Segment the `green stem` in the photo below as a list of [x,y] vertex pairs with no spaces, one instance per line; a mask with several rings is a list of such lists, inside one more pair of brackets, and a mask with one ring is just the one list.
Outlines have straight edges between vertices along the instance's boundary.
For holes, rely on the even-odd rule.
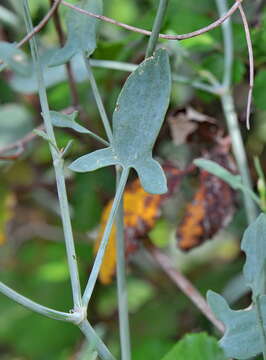
[[[80,309],[82,305],[80,284],[77,261],[71,223],[64,175],[63,160],[60,156],[60,153],[53,146],[49,145],[53,161],[57,186],[60,207],[65,239],[68,263],[69,267],[74,305],[74,309]],[[44,83],[42,68],[40,64],[40,58],[35,37],[34,35],[30,41],[30,44],[32,56],[38,80],[39,95],[42,112],[42,114],[47,135],[51,142],[56,145],[56,141],[51,120],[46,90]],[[27,29],[28,32],[32,31],[33,27],[29,8],[28,4],[28,0],[23,1],[24,16]]]
[[92,72],[89,58],[87,58],[84,54],[84,60],[88,74],[89,79],[98,109],[99,109],[100,115],[105,129],[109,142],[112,143],[112,139],[113,137],[111,128],[110,123],[106,114],[101,98],[96,81]]
[[[252,191],[252,184],[249,170],[248,163],[243,141],[240,130],[231,89],[232,77],[233,55],[233,40],[231,22],[229,19],[223,23],[222,28],[223,33],[225,54],[224,55],[224,74],[223,83],[224,91],[221,96],[221,102],[230,135],[232,140],[232,145],[233,151],[244,186],[248,188]],[[253,200],[248,193],[244,193],[244,202],[248,223],[253,222],[257,216],[257,208]],[[217,5],[220,15],[223,15],[227,10],[226,0],[216,0]]]
[[256,311],[257,321],[259,325],[260,334],[263,347],[263,352],[262,350],[263,355],[263,359],[266,360],[266,333],[264,328],[262,312],[260,300],[260,296],[258,295],[255,300],[255,307]]
[[[116,248],[117,254],[117,278],[118,300],[118,305],[120,334],[121,348],[122,360],[130,360],[131,356],[130,341],[129,318],[128,317],[128,305],[127,290],[126,281],[125,266],[126,268],[125,259],[124,230],[123,217],[123,205],[121,200],[118,209],[117,218],[117,244]],[[97,103],[98,108],[103,124],[110,124],[100,95],[98,89],[96,82],[93,77],[89,76],[92,80],[92,90]],[[121,167],[117,168],[116,175],[117,187],[117,191],[118,191],[122,169]],[[92,74],[89,60],[85,59],[89,73]],[[138,66],[132,65],[136,68]],[[134,69],[130,70],[134,72]]]
[[[125,249],[124,226],[124,219],[123,198],[119,204],[117,213],[116,222],[116,244],[117,264],[116,268],[117,280],[118,302],[119,321],[120,331],[121,352],[121,356],[122,360],[130,360],[131,358],[130,330],[129,326],[128,305],[128,299],[126,277],[126,268]],[[117,179],[117,188],[118,188],[121,176],[122,171],[122,167],[117,167],[116,173]]]
[[166,12],[169,0],[160,0],[159,7],[158,6],[156,17],[154,22],[151,36],[150,36],[146,52],[145,58],[152,56],[155,50],[156,45],[160,31]]
[[77,323],[81,320],[80,317],[81,314],[77,312],[71,313],[66,313],[54,310],[50,308],[41,305],[37,303],[18,293],[1,282],[0,283],[0,292],[6,296],[32,311],[53,319],[58,320],[75,323]]
[[114,357],[106,346],[87,320],[83,320],[79,325],[80,330],[81,330],[89,342],[91,347],[95,349],[101,358],[103,360],[115,360],[115,358]]
[[91,273],[89,277],[87,285],[84,292],[82,300],[84,305],[82,306],[87,307],[91,297],[101,266],[106,248],[112,228],[117,212],[123,193],[129,173],[129,169],[125,168],[122,173],[118,188],[117,189],[111,210],[105,229],[101,243],[97,253]]

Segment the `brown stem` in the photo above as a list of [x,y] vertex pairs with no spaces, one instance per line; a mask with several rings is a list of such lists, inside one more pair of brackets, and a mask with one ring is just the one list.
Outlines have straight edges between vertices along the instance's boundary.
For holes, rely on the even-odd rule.
[[188,279],[181,274],[171,263],[171,259],[166,255],[159,250],[152,246],[149,250],[156,261],[173,282],[177,285],[182,292],[190,298],[190,299],[196,306],[217,329],[222,333],[224,333],[224,325],[218,320],[214,316],[211,310],[203,296],[199,292]]
[[[198,36],[207,32],[221,25],[225,21],[238,9],[241,4],[242,0],[236,0],[234,5],[230,8],[228,12],[217,20],[209,25],[198,30],[185,34],[179,35],[175,35],[159,34],[159,37],[170,40],[182,40],[187,39]],[[143,34],[149,36],[153,33],[152,32],[123,23],[102,15],[95,14],[75,6],[71,4],[66,1],[62,0],[61,4],[81,13],[110,23],[124,28],[131,31]]]
[[62,0],[55,0],[53,4],[53,5],[49,11],[36,27],[29,33],[16,45],[18,48],[22,46],[26,43],[37,33],[46,25],[57,9],[61,1]]

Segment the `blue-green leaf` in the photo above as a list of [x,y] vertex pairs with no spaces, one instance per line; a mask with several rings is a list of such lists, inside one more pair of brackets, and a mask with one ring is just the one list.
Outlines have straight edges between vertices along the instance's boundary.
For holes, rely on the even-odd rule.
[[246,230],[242,241],[241,248],[246,254],[246,261],[245,265],[243,269],[245,279],[248,286],[252,289],[253,297],[255,297],[260,294],[264,294],[266,281],[265,277],[266,253],[266,214],[261,214],[254,223],[251,224]]
[[[167,52],[163,49],[159,49],[153,56],[143,61],[133,73],[128,78],[119,96],[113,116],[113,136],[112,147],[106,151],[107,158],[104,162],[102,157],[103,153],[96,152],[82,157],[74,162],[70,168],[75,171],[92,171],[87,169],[96,169],[107,164],[117,164],[121,165],[125,168],[135,168],[146,191],[152,193],[164,193],[167,189],[165,176],[158,162],[152,159],[152,150],[157,137],[163,122],[164,118],[169,102],[171,86],[171,81],[169,59]],[[97,159],[98,154],[102,155],[99,162]]]
[[116,156],[113,151],[111,147],[99,150],[98,150],[86,155],[82,156],[73,162],[69,167],[72,171],[80,172],[84,172],[93,171],[100,168],[107,166],[114,165],[119,163]]
[[[85,52],[87,56],[91,55],[96,48],[96,36],[98,21],[98,19],[91,17],[73,10],[69,10],[67,21],[68,37],[65,46],[57,51],[51,59],[50,66],[55,66],[63,64],[70,60],[75,54]],[[76,5],[80,8],[91,12],[97,14],[102,14],[102,0],[82,0]]]
[[161,360],[226,360],[225,356],[221,348],[220,348],[216,339],[204,333],[200,333],[196,334],[191,334],[187,335],[174,346]]
[[[220,341],[220,345],[224,350],[226,356],[238,359],[244,359],[251,358],[262,352],[263,347],[255,308],[253,306],[247,309],[238,311],[231,310],[224,298],[215,292],[209,291],[207,295],[209,305],[216,316],[219,319],[223,322],[226,328],[225,334]],[[266,324],[266,296],[260,296],[260,306],[264,324]],[[264,328],[266,330],[265,325]]]
[[76,132],[89,134],[91,132],[90,131],[76,122],[76,118],[78,114],[78,111],[74,111],[73,113],[68,115],[64,114],[54,111],[50,111],[51,120],[53,125],[57,127],[66,128],[70,128],[76,131]]
[[16,72],[20,75],[25,76],[29,75],[30,71],[30,69],[25,53],[16,47],[16,45],[11,43],[0,41],[0,60],[7,64],[12,70]]

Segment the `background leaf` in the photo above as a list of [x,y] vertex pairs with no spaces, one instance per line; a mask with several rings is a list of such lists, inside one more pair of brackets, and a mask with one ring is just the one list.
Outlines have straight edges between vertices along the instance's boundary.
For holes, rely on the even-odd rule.
[[213,337],[211,337],[204,333],[198,334],[191,334],[186,336],[173,347],[161,360],[189,360],[187,359],[196,360],[226,360],[226,359],[222,351],[219,347],[217,340]]
[[[73,10],[69,10],[67,20],[68,36],[67,41],[64,47],[56,52],[52,58],[50,64],[51,66],[55,66],[60,65],[70,60],[75,54],[84,52],[87,56],[91,55],[94,51],[96,47],[96,34],[98,22],[98,19],[85,15]],[[75,5],[83,9],[91,12],[97,14],[102,14],[102,0],[83,0],[76,4]]]

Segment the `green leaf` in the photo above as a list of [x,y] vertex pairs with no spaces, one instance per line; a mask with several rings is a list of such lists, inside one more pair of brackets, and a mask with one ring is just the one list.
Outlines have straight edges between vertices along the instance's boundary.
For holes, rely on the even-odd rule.
[[117,104],[113,116],[113,139],[111,147],[85,155],[73,162],[69,167],[74,171],[81,172],[92,171],[104,166],[119,164],[125,168],[134,168],[137,172],[140,178],[142,185],[147,192],[154,193],[163,193],[167,191],[166,178],[160,165],[152,157],[152,149],[162,125],[169,102],[171,83],[169,59],[167,52],[160,48],[153,56],[142,62],[134,72],[128,78],[118,98]]
[[[52,58],[49,66],[55,66],[63,64],[70,60],[75,54],[85,52],[87,56],[91,55],[96,48],[96,36],[98,21],[98,19],[91,17],[73,10],[69,10],[67,21],[68,37],[65,46],[56,52]],[[80,8],[91,12],[97,14],[102,14],[102,0],[82,0],[76,5]]]
[[200,333],[196,334],[190,334],[186,336],[173,347],[161,360],[226,360],[225,356],[224,356],[223,352],[219,346],[217,341],[215,338],[211,337],[204,333]]
[[16,48],[16,45],[11,43],[0,41],[0,60],[7,64],[12,70],[16,72],[20,75],[25,76],[29,75],[30,71],[30,68],[28,63],[27,62],[26,56],[24,52],[19,49]]
[[[256,314],[255,307],[237,311],[231,310],[224,298],[215,292],[209,291],[207,295],[209,305],[216,316],[219,319],[226,325],[226,331],[223,337],[220,341],[220,345],[224,350],[226,356],[238,359],[243,359],[252,358],[262,352],[263,346],[261,341],[261,337]],[[264,324],[266,324],[266,296],[260,296],[260,306]],[[266,331],[265,325],[264,327]]]
[[266,214],[261,214],[254,223],[251,224],[246,230],[242,241],[241,248],[246,254],[246,262],[244,268],[243,267],[244,276],[248,286],[252,289],[253,297],[256,297],[257,295],[265,293],[265,286],[266,282],[265,275],[266,253]]
[[200,158],[195,160],[194,159],[194,164],[199,167],[208,172],[218,177],[224,181],[235,190],[240,190],[245,193],[248,193],[255,202],[260,206],[260,200],[256,194],[250,189],[244,185],[243,184],[240,176],[238,175],[234,175],[231,173],[226,169],[217,163],[206,159]]

